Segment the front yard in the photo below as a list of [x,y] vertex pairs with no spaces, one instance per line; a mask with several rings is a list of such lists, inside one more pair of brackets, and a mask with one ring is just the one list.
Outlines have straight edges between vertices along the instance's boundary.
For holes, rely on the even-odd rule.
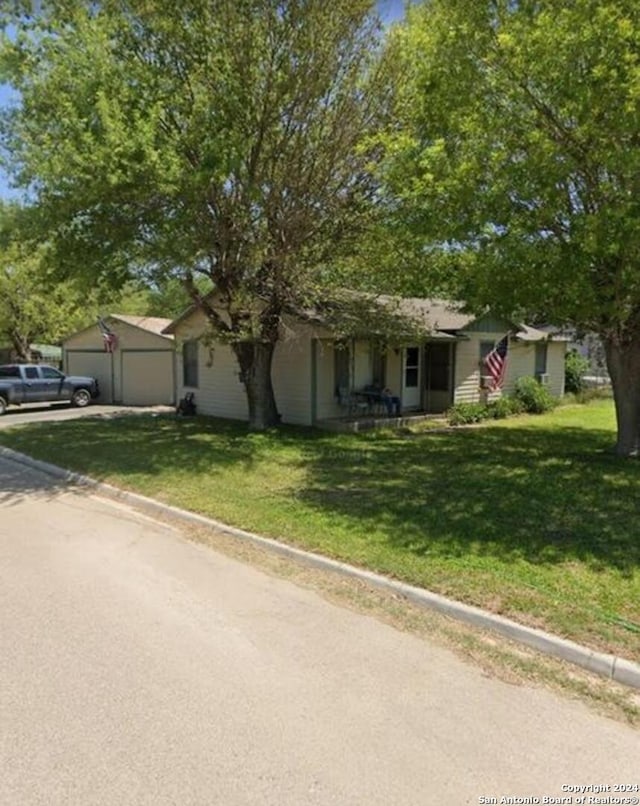
[[288,427],[268,434],[248,434],[244,425],[217,420],[142,416],[35,424],[0,432],[0,442],[25,453],[238,526],[377,571],[631,659],[640,659],[640,463],[617,459],[607,452],[614,437],[614,412],[608,400],[584,406],[567,406],[545,416],[515,418],[467,431],[433,434],[406,433],[330,434]]

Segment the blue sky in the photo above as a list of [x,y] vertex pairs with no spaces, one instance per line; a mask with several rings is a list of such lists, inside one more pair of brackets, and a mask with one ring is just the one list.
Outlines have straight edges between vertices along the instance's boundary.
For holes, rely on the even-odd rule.
[[[403,18],[406,0],[378,0],[378,10],[384,22],[388,24]],[[20,195],[9,188],[6,175],[0,165],[0,197],[5,198],[16,198]],[[10,103],[13,97],[10,88],[0,83],[0,106],[5,106]]]

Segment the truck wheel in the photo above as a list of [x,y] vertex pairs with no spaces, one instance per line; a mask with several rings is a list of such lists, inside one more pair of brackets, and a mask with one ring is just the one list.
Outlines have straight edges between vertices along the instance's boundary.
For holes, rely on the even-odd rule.
[[0,396],[0,415],[2,415],[6,412],[7,406],[7,402],[4,398]]
[[86,407],[91,401],[91,397],[90,392],[86,389],[77,389],[73,394],[71,401],[74,406],[79,407]]

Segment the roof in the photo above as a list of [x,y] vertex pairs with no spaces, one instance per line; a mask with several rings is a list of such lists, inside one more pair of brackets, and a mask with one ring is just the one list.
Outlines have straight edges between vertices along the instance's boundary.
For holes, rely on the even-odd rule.
[[167,335],[163,331],[171,324],[172,320],[168,318],[137,316],[119,314],[110,314],[108,318],[114,319],[158,335]]
[[[429,339],[446,340],[454,340],[459,332],[465,330],[482,316],[464,311],[462,303],[436,298],[400,297],[382,294],[378,295],[347,291],[335,300],[331,300],[321,311],[317,308],[299,311],[295,314],[301,319],[331,328],[333,323],[331,311],[340,307],[341,301],[348,307],[359,301],[364,303],[362,310],[352,312],[365,324],[372,325],[375,312],[389,315],[389,321],[397,323],[401,317],[411,323],[413,331],[428,333]],[[515,338],[521,341],[562,340],[557,336],[522,323],[505,320],[506,324],[511,325]],[[163,334],[173,334],[182,322],[198,309],[193,303],[178,318],[166,324]],[[374,325],[370,333],[376,331]]]
[[429,331],[453,331],[462,330],[477,317],[461,311],[461,304],[441,299],[417,298],[404,298],[381,295],[379,298],[381,302],[397,304],[400,312],[415,320],[421,321]]

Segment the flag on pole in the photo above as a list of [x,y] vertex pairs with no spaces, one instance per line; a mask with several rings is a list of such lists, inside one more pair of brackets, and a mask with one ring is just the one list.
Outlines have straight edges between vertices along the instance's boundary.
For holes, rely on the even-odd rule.
[[483,362],[488,374],[492,379],[491,390],[494,391],[502,387],[506,371],[506,367],[508,348],[508,333],[498,342],[490,353],[485,357]]
[[102,334],[105,352],[113,353],[117,346],[117,337],[102,318],[98,318],[98,326]]

